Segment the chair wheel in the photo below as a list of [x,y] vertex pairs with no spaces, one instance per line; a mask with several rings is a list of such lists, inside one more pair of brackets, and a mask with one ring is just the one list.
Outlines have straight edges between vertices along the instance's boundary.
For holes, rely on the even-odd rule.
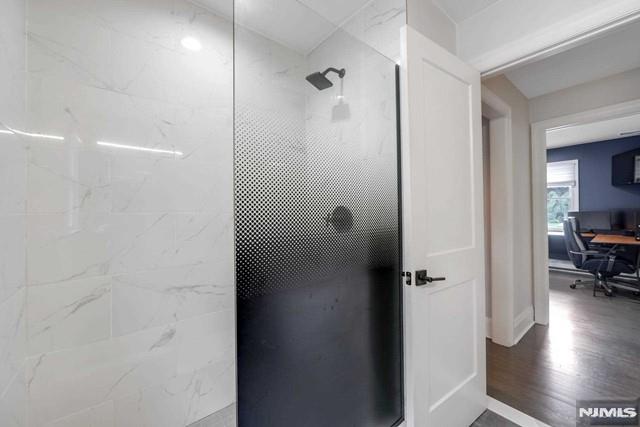
[[576,289],[576,284],[571,284],[570,287],[572,289]]
[[614,296],[612,295],[614,294],[610,291],[605,291],[605,295],[608,297]]

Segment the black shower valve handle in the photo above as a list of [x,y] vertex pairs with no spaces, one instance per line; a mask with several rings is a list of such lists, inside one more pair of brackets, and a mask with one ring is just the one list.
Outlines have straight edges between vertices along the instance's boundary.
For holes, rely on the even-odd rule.
[[332,218],[332,212],[328,213],[326,217],[323,218],[325,222],[326,227],[330,227],[331,226]]

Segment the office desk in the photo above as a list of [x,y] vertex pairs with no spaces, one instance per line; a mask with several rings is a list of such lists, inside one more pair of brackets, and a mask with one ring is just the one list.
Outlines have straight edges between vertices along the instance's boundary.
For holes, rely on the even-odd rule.
[[[597,234],[591,241],[591,243],[613,245],[609,252],[610,253],[615,252],[616,248],[621,245],[640,246],[640,241],[635,240],[635,236],[631,236],[607,234]],[[636,280],[628,280],[616,278],[617,279],[611,279],[612,282],[621,287],[636,292],[640,292],[640,275],[638,275],[638,269],[640,265],[640,252],[635,264],[636,276]]]
[[629,245],[640,246],[640,241],[635,240],[634,236],[617,235],[603,234],[597,234],[591,241],[591,243],[605,244],[614,245]]

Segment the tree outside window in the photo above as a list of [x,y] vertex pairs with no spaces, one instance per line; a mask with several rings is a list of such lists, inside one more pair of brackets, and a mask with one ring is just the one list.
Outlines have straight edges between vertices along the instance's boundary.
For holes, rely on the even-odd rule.
[[561,232],[563,229],[563,222],[570,211],[579,211],[579,206],[578,197],[579,193],[578,188],[578,160],[570,160],[559,162],[551,162],[547,164],[547,219],[549,231],[556,232]]

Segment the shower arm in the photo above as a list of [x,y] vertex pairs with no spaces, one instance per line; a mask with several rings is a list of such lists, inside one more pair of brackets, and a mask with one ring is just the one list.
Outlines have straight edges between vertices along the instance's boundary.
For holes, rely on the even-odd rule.
[[339,77],[342,78],[345,76],[346,72],[347,71],[343,68],[339,70],[335,68],[331,67],[329,67],[321,74],[324,76],[330,72],[333,72],[337,74],[338,74]]

